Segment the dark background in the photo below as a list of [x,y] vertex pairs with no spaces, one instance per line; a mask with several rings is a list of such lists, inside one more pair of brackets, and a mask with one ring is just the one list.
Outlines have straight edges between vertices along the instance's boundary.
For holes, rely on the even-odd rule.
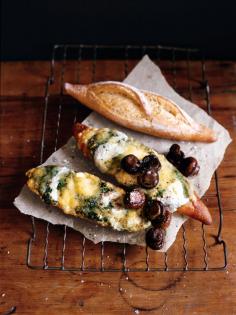
[[127,0],[118,1],[99,0],[95,1],[69,0],[65,1],[47,0],[1,0],[1,59],[6,60],[35,59],[50,59],[52,46],[56,43],[65,43],[130,44],[134,43],[145,44],[157,44],[199,48],[204,52],[207,58],[222,59],[236,59],[236,1],[223,1],[219,2],[203,0],[195,1],[149,1]]

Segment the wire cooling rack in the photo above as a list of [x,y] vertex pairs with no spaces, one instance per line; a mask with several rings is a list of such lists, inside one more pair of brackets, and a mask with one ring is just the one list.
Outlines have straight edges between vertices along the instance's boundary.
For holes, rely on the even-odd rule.
[[[189,219],[182,227],[175,242],[167,253],[154,252],[146,248],[124,244],[102,242],[96,245],[86,239],[81,234],[70,229],[65,226],[56,227],[50,224],[32,217],[32,235],[29,240],[27,251],[27,266],[34,269],[58,270],[88,272],[123,271],[203,271],[224,270],[227,265],[227,251],[226,244],[221,235],[223,219],[221,200],[217,172],[215,172],[210,191],[204,201],[213,203],[214,218],[215,226],[211,228]],[[182,86],[185,92],[184,96],[192,100],[193,94],[197,92],[206,111],[211,115],[210,88],[206,76],[205,62],[198,50],[156,45],[150,46],[129,45],[123,46],[91,45],[54,45],[49,76],[46,83],[44,105],[43,109],[40,163],[50,154],[58,148],[71,134],[70,130],[74,121],[84,119],[89,112],[63,93],[63,85],[73,67],[74,76],[70,81],[80,83],[86,83],[97,81],[97,68],[100,64],[99,80],[123,80],[129,72],[130,64],[134,65],[146,54],[162,68],[162,63],[167,76],[171,81],[172,86],[177,90],[178,72],[177,60],[181,60],[181,71],[185,70],[186,78]],[[112,63],[113,59],[120,65],[116,72],[117,77],[111,77],[110,73],[103,72],[104,62],[108,61]],[[83,67],[86,68],[86,73],[90,72],[90,76],[83,79]],[[50,130],[50,114],[54,123]],[[67,123],[67,128],[62,127]]]

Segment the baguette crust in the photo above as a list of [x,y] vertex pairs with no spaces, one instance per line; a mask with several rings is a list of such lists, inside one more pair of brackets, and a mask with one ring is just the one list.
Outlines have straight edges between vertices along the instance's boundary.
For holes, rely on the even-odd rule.
[[209,225],[212,223],[212,218],[207,207],[205,205],[200,199],[195,192],[196,199],[194,200],[192,200],[186,204],[178,208],[177,211],[182,214],[192,218],[198,220],[204,224]]
[[110,81],[84,85],[73,85],[69,83],[64,84],[66,92],[93,110],[94,110],[108,119],[113,121],[127,128],[155,136],[168,139],[190,141],[212,142],[216,140],[216,136],[212,130],[202,125],[197,123],[175,103],[155,93],[146,91],[142,91],[123,83]]
[[[185,215],[201,222],[204,224],[209,225],[212,223],[212,218],[210,213],[208,209],[205,205],[200,199],[196,192],[194,192],[193,197],[189,202],[183,205],[177,209],[178,213]],[[83,141],[84,137],[83,138],[84,133],[88,132],[93,129],[88,126],[84,125],[85,124],[76,123],[74,126],[74,136],[77,142],[80,149],[85,157],[92,158],[88,149],[87,145],[88,144]]]

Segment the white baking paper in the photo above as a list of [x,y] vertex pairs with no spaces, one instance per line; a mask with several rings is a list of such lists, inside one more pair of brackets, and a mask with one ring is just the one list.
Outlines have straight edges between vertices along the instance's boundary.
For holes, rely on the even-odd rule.
[[[211,128],[216,132],[218,139],[215,143],[209,143],[178,142],[187,156],[190,155],[196,157],[200,165],[200,174],[191,180],[193,185],[201,197],[209,187],[212,175],[222,160],[226,149],[231,140],[228,131],[207,114],[207,113],[196,105],[185,99],[175,92],[173,88],[167,83],[158,66],[151,61],[148,56],[144,56],[143,58],[130,73],[124,82],[141,89],[153,91],[166,97],[172,100],[188,113],[194,120]],[[109,241],[141,245],[145,245],[145,231],[136,233],[122,232],[118,232],[109,228],[103,228],[87,221],[66,215],[54,207],[48,207],[35,195],[25,186],[14,202],[15,206],[23,213],[37,217],[48,221],[54,224],[64,224],[80,232],[95,243],[103,241]],[[74,139],[70,138],[67,144],[51,155],[44,165],[51,164],[66,166],[77,171],[87,171],[99,176],[106,180],[112,181],[111,179],[98,172],[91,162],[84,158],[81,153],[77,151]],[[97,113],[93,112],[85,119],[84,123],[96,127],[108,127],[118,129],[133,137],[162,153],[167,152],[173,141],[161,139],[126,129],[104,118]],[[186,221],[186,218],[174,212],[171,224],[166,231],[165,244],[162,251],[166,251],[174,241],[178,231],[182,224]]]

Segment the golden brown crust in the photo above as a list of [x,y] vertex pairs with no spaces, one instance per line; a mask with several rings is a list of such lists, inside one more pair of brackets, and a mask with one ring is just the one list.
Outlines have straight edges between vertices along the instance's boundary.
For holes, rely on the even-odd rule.
[[191,117],[181,109],[173,102],[155,93],[139,90],[126,84],[118,82],[111,82],[102,82],[86,85],[74,85],[67,83],[65,85],[66,92],[90,108],[96,111],[108,119],[113,121],[127,128],[160,137],[176,140],[212,142],[216,140],[214,132],[210,129],[193,121]]
[[80,123],[75,123],[73,129],[73,133],[77,143],[78,143],[81,151],[85,157],[90,157],[90,153],[86,145],[82,140],[83,131],[89,129],[89,127],[85,125]]
[[182,214],[188,216],[201,222],[207,225],[210,225],[212,222],[212,218],[210,213],[207,207],[206,206],[195,193],[196,197],[196,200],[194,201],[190,201],[186,204],[178,208],[177,211]]

